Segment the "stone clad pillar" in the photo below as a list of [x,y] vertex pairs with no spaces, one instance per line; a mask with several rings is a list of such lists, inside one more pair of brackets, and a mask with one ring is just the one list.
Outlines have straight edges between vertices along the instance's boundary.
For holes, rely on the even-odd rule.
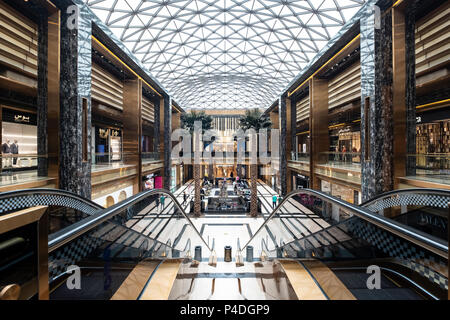
[[374,12],[369,9],[361,20],[361,107],[362,179],[361,183],[363,202],[377,195],[394,189],[396,184],[396,177],[404,176],[407,172],[406,157],[406,152],[413,152],[415,148],[415,117],[415,105],[414,89],[410,87],[415,84],[413,78],[414,64],[412,35],[407,33],[414,33],[414,27],[405,27],[405,4],[401,4],[382,14],[379,27],[374,22]]
[[[406,120],[406,154],[416,154],[416,80],[415,57],[415,27],[416,29],[415,17],[419,0],[415,0],[413,1],[409,1],[405,9],[405,31],[405,72],[406,82],[405,86]],[[415,167],[415,157],[407,158],[406,165],[406,176],[413,176],[416,174]]]
[[[290,107],[290,100],[288,101],[286,93],[279,97],[279,104],[278,102],[279,113],[280,142],[283,141],[286,143],[280,143],[279,156],[280,185],[281,185],[280,195],[284,197],[287,193],[287,154],[290,149],[290,127],[288,127],[288,110]],[[290,111],[289,109],[289,115]]]
[[[49,63],[51,63],[47,53],[49,53],[48,28],[51,17],[47,18],[47,14],[43,10],[39,10],[40,20],[38,24],[38,70],[37,93],[37,152],[40,156],[48,154],[48,111],[48,81],[51,80],[47,76]],[[48,158],[44,157],[39,157],[37,162],[38,170],[38,176],[48,176]],[[57,53],[57,58],[53,62],[58,68],[59,60],[59,53]],[[59,177],[56,169],[55,171],[54,177]],[[59,109],[59,97],[57,97],[57,106]],[[59,18],[55,21],[59,26]],[[58,128],[57,122],[52,124]],[[54,141],[57,148],[58,141]],[[59,39],[51,39],[55,40],[59,41]]]
[[257,186],[257,177],[258,165],[256,164],[250,164],[250,180],[251,186],[250,207],[250,214],[252,217],[256,217],[258,213],[258,207]]
[[194,198],[194,215],[196,216],[200,216],[201,214],[201,204],[200,189],[201,185],[200,170],[201,165],[199,164],[195,164],[193,165],[194,173],[194,187],[195,191]]
[[[67,7],[61,9],[61,40],[60,101],[59,168],[59,189],[67,190],[87,198],[91,197],[91,117],[91,69],[92,65],[91,42],[91,17],[83,7],[79,7],[78,27],[73,28],[68,21],[73,13],[67,13]],[[83,143],[87,149],[83,153]]]
[[168,190],[170,190],[171,172],[171,159],[172,143],[171,139],[172,129],[172,100],[170,96],[164,95],[164,102],[163,106],[164,118],[164,162],[163,185],[163,187]]

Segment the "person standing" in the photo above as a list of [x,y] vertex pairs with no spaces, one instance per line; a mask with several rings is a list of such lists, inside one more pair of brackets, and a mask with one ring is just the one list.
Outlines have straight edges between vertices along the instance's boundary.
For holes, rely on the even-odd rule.
[[17,155],[19,152],[18,140],[14,140],[14,143],[10,145],[10,150],[13,156],[13,165],[16,165],[17,161]]
[[187,199],[187,196],[185,190],[183,193],[183,205],[184,205]]
[[277,204],[277,195],[273,195],[272,199],[273,209],[275,209]]
[[342,155],[343,153],[342,158],[342,159],[345,163],[346,162],[348,161],[347,156],[347,150],[345,144],[342,149]]
[[339,146],[336,146],[335,148],[335,152],[334,161],[338,162],[340,159],[339,150]]
[[163,195],[161,195],[160,199],[161,207],[161,211],[164,210],[165,206],[165,198],[167,198]]
[[5,167],[10,167],[10,155],[11,153],[10,140],[6,140],[6,142],[2,144],[2,153],[3,157],[5,160]]

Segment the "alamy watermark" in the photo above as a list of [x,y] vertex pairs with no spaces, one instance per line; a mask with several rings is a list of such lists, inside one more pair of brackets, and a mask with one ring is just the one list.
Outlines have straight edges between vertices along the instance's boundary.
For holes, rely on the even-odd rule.
[[249,129],[245,131],[241,129],[236,130],[231,136],[232,141],[236,141],[236,148],[228,144],[226,150],[216,150],[216,141],[220,136],[218,131],[211,129],[203,132],[201,120],[194,123],[194,129],[192,133],[185,129],[177,129],[172,132],[171,138],[172,142],[180,142],[172,148],[172,160],[176,160],[181,161],[185,164],[213,164],[217,163],[228,164],[259,164],[266,165],[270,164],[274,170],[280,158],[280,133],[279,129],[262,129],[258,132],[254,129]]

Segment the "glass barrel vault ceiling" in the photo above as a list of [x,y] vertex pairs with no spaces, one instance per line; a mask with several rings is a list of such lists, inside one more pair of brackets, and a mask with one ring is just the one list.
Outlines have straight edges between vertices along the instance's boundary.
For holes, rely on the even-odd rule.
[[285,87],[317,53],[363,5],[367,0],[215,0],[84,0],[95,13],[167,89],[176,101],[184,108],[222,109],[265,108],[269,107]]

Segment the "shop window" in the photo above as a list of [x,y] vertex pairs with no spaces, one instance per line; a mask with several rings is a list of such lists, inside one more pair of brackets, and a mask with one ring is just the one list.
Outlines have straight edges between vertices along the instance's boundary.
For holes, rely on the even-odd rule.
[[120,202],[126,199],[127,197],[127,195],[125,191],[121,191],[119,195],[118,201]]
[[104,207],[108,208],[115,204],[114,198],[112,196],[108,196],[106,199],[106,206]]

